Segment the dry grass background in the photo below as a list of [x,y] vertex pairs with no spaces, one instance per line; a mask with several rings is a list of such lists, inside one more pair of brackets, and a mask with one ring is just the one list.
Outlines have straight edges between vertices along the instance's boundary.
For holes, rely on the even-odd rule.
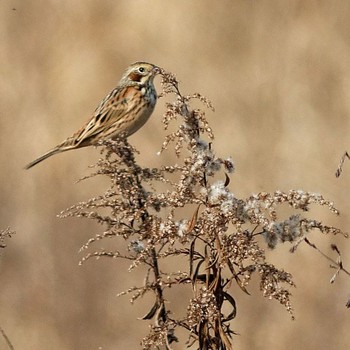
[[[335,202],[343,215],[335,219],[325,210],[314,210],[313,217],[350,231],[349,194],[350,164],[345,164],[345,172],[339,180],[333,176],[341,154],[350,147],[349,117],[350,113],[350,3],[346,1],[186,1],[26,0],[3,0],[0,4],[0,94],[1,116],[0,228],[10,227],[17,231],[0,257],[0,325],[6,332],[16,349],[136,349],[146,330],[146,323],[135,320],[146,312],[150,301],[130,306],[127,297],[116,298],[116,294],[142,278],[142,272],[125,273],[127,265],[108,260],[91,261],[80,267],[78,249],[92,235],[102,229],[86,220],[56,218],[56,214],[70,205],[102,192],[107,184],[103,179],[74,184],[78,178],[89,173],[88,166],[98,160],[99,152],[90,148],[55,156],[30,171],[23,171],[24,165],[68,136],[85,122],[100,100],[117,82],[126,66],[137,60],[149,61],[174,72],[182,83],[182,91],[186,93],[200,92],[211,99],[217,110],[207,115],[216,135],[215,150],[223,156],[232,155],[237,167],[230,186],[237,196],[247,196],[256,191],[294,188],[319,192]],[[252,288],[250,297],[237,290],[234,294],[238,304],[238,315],[232,326],[240,335],[235,338],[236,349],[344,349],[350,347],[349,310],[344,307],[350,291],[350,280],[343,275],[333,286],[328,283],[332,273],[327,262],[305,245],[291,256],[286,245],[269,253],[271,260],[294,275],[297,288],[293,291],[296,321],[292,322],[283,307],[262,297]],[[145,127],[129,140],[141,151],[140,164],[160,165],[162,158],[156,156],[164,135],[160,121],[163,108],[161,99],[155,113]],[[331,237],[320,237],[314,232],[311,238],[329,254]],[[344,262],[349,266],[349,242],[340,238],[336,242],[344,254]],[[174,289],[173,302],[181,305],[181,292]],[[0,337],[0,349],[7,348]],[[184,348],[175,344],[174,349]]]

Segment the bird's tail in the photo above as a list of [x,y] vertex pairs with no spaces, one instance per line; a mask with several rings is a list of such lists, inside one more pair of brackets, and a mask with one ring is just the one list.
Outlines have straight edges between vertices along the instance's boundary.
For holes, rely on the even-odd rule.
[[65,150],[59,147],[55,147],[35,160],[25,166],[25,169],[29,169],[37,164],[50,157]]

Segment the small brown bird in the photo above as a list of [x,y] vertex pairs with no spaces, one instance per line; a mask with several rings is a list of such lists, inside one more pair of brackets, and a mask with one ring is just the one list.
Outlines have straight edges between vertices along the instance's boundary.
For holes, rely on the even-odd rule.
[[128,67],[117,86],[104,98],[96,109],[93,115],[81,129],[51,150],[29,164],[24,168],[28,169],[49,157],[55,154],[70,150],[97,144],[101,140],[112,139],[124,132],[126,137],[134,133],[145,124],[153,112],[157,99],[157,94],[153,82],[155,76],[160,72],[160,68],[152,64],[144,62],[136,62]]

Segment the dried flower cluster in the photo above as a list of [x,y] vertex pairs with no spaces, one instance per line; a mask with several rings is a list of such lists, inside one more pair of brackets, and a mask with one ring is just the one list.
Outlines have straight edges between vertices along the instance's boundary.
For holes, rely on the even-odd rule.
[[[129,260],[131,269],[141,265],[148,266],[148,272],[143,285],[132,287],[121,294],[132,293],[132,303],[147,293],[155,293],[155,302],[143,319],[153,321],[149,334],[142,342],[143,350],[164,346],[170,350],[172,341],[176,341],[176,328],[181,327],[189,331],[188,347],[195,345],[201,349],[232,349],[232,332],[230,322],[236,315],[236,303],[232,295],[237,287],[246,292],[253,273],[260,277],[260,288],[264,296],[278,300],[293,317],[289,287],[294,285],[291,275],[266,261],[264,245],[264,238],[269,248],[275,248],[278,243],[289,241],[296,246],[303,241],[310,230],[317,229],[323,233],[338,234],[340,230],[302,216],[312,203],[328,207],[332,213],[339,214],[333,204],[318,194],[293,190],[288,192],[258,193],[244,199],[237,198],[229,189],[230,177],[235,168],[231,157],[223,158],[216,156],[212,145],[213,133],[206,119],[204,111],[200,109],[191,109],[191,99],[198,99],[211,109],[211,103],[199,94],[184,96],[180,93],[175,75],[162,71],[164,94],[174,94],[175,101],[167,104],[163,122],[166,129],[173,120],[180,122],[177,130],[166,137],[160,153],[173,146],[180,163],[160,168],[146,168],[139,166],[135,160],[136,150],[123,138],[102,143],[104,156],[97,164],[97,171],[92,175],[101,175],[110,177],[111,186],[102,196],[74,205],[61,215],[91,218],[105,225],[105,231],[90,239],[81,249],[87,249],[98,240],[114,237],[127,242],[127,249],[109,251],[103,250],[90,252],[83,258],[82,262],[92,257],[110,257]],[[187,314],[174,319],[171,304],[165,302],[173,284],[192,290],[193,297],[188,301]],[[160,267],[170,256],[187,263],[187,269],[165,273]],[[277,209],[283,202],[298,212],[282,222],[278,217]],[[187,208],[187,216],[179,218],[179,208]],[[100,209],[109,210],[109,215],[102,215]],[[161,191],[156,187],[160,182],[165,190]],[[223,304],[228,313],[223,312]]]
[[5,240],[9,238],[11,238],[12,234],[13,236],[14,234],[15,233],[8,228],[4,230],[0,230],[0,248],[4,248],[6,247]]

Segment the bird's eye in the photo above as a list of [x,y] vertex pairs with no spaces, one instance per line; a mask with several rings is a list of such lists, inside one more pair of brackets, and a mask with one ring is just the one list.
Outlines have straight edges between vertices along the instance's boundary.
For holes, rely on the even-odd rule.
[[141,73],[145,72],[145,68],[143,67],[141,67],[138,69],[140,73]]

